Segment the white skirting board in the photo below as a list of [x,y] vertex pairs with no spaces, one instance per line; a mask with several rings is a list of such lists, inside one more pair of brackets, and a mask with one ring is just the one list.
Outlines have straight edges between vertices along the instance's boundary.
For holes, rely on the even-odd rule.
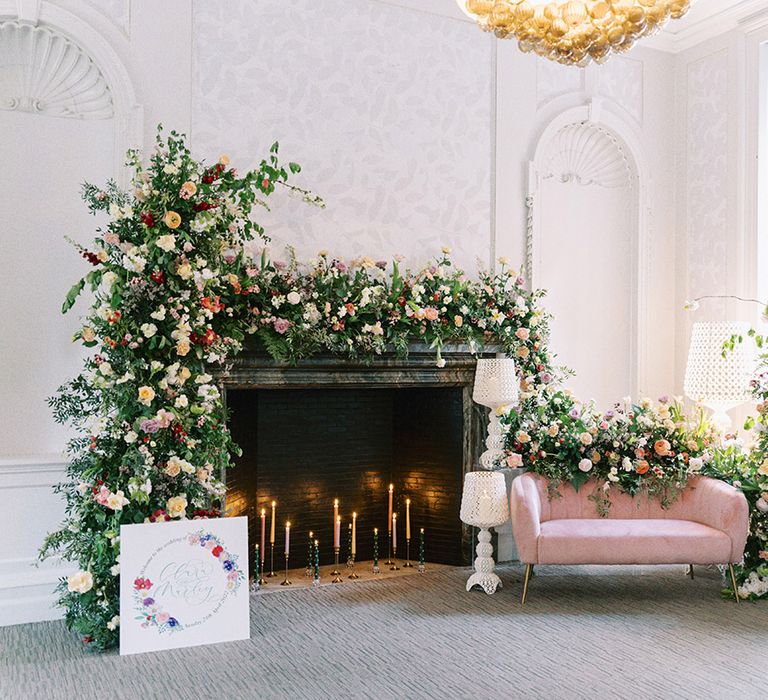
[[42,563],[37,560],[38,551],[46,534],[58,528],[64,516],[64,503],[62,497],[53,492],[53,486],[65,479],[65,462],[61,455],[35,455],[31,456],[0,457],[0,531],[4,534],[0,541],[0,626],[60,618],[63,612],[55,606],[54,588],[59,579],[72,573],[76,567],[55,557]]

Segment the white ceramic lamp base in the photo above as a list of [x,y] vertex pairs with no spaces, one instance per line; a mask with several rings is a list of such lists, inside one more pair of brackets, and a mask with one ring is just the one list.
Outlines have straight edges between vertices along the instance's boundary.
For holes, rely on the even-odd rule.
[[482,528],[478,534],[478,543],[476,549],[477,556],[474,563],[475,572],[469,578],[466,585],[466,590],[469,591],[475,586],[480,586],[489,595],[495,593],[497,587],[503,587],[500,577],[494,573],[495,563],[492,555],[493,551],[493,547],[491,543],[491,534],[488,529]]
[[498,468],[505,455],[504,448],[504,437],[500,419],[495,408],[489,408],[489,417],[488,434],[485,443],[487,448],[480,457],[479,461],[481,469],[490,470]]

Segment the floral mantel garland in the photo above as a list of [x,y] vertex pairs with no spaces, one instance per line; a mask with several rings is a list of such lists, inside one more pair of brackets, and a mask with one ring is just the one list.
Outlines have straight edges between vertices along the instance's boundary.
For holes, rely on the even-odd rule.
[[118,643],[120,525],[219,515],[224,488],[220,477],[238,452],[227,429],[225,410],[209,367],[233,358],[251,333],[278,359],[295,361],[321,351],[339,352],[365,360],[389,347],[403,355],[411,342],[426,342],[435,349],[437,364],[444,365],[439,349],[447,340],[460,340],[480,349],[486,341],[501,345],[519,360],[523,393],[533,395],[555,378],[548,349],[548,316],[538,307],[541,293],[527,291],[522,280],[502,262],[500,271],[470,281],[452,265],[446,250],[433,265],[414,273],[365,258],[348,264],[321,253],[309,266],[252,258],[247,246],[254,239],[267,240],[262,228],[251,219],[251,211],[278,188],[290,188],[311,203],[324,205],[319,198],[286,182],[300,167],[279,162],[277,143],[258,168],[239,177],[224,155],[212,166],[192,159],[182,137],[172,132],[166,140],[159,132],[157,146],[145,168],[136,152],[129,153],[133,190],[124,193],[113,182],[103,189],[86,183],[82,194],[92,213],[108,212],[110,221],[90,248],[77,247],[93,268],[68,294],[62,310],[68,311],[87,284],[95,301],[74,339],[95,350],[79,376],[62,387],[50,401],[57,421],[75,426],[77,436],[69,444],[68,482],[58,488],[66,496],[66,521],[45,542],[40,556],[58,553],[81,568],[58,588],[67,623],[92,648],[105,649]]

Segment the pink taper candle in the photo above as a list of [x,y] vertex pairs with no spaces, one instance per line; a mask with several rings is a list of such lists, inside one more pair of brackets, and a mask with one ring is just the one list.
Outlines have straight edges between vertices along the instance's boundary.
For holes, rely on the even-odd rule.
[[357,513],[353,511],[352,528],[352,532],[351,555],[354,560],[356,553],[356,527]]
[[334,548],[340,548],[340,537],[341,517],[337,515],[334,531]]
[[265,556],[266,549],[265,545],[266,539],[266,509],[262,508],[261,511],[261,546],[260,551],[261,555],[262,569]]
[[392,528],[392,544],[394,550],[397,546],[397,514],[393,512],[391,524]]
[[290,531],[291,525],[289,520],[285,527],[285,554],[286,558],[289,554],[290,546]]
[[388,527],[391,531],[392,527],[393,505],[393,488],[394,488],[393,484],[389,484],[388,503]]
[[335,524],[337,519],[339,515],[339,501],[338,499],[334,499],[333,510],[333,526],[335,529]]

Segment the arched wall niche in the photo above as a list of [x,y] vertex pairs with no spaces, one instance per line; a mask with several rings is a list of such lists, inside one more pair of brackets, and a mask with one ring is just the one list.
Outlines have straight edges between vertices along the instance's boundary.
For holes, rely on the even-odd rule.
[[[647,173],[637,137],[630,125],[603,107],[601,100],[594,99],[590,103],[562,111],[543,130],[530,163],[527,198],[527,270],[533,287],[550,288],[549,304],[556,316],[552,332],[556,350],[566,365],[570,355],[577,378],[582,374],[613,388],[614,396],[607,390],[598,402],[605,409],[609,394],[614,402],[627,393],[637,396],[647,384],[648,327],[645,297],[648,257],[646,250],[648,237]],[[572,317],[578,311],[584,321]],[[584,400],[593,396],[579,392]]]
[[142,144],[143,110],[137,102],[134,87],[121,56],[130,55],[126,37],[84,5],[79,15],[51,2],[36,0],[0,0],[0,108],[64,118],[95,119],[114,119],[113,159],[115,176],[120,184],[127,185],[128,173],[124,164],[126,151]]

